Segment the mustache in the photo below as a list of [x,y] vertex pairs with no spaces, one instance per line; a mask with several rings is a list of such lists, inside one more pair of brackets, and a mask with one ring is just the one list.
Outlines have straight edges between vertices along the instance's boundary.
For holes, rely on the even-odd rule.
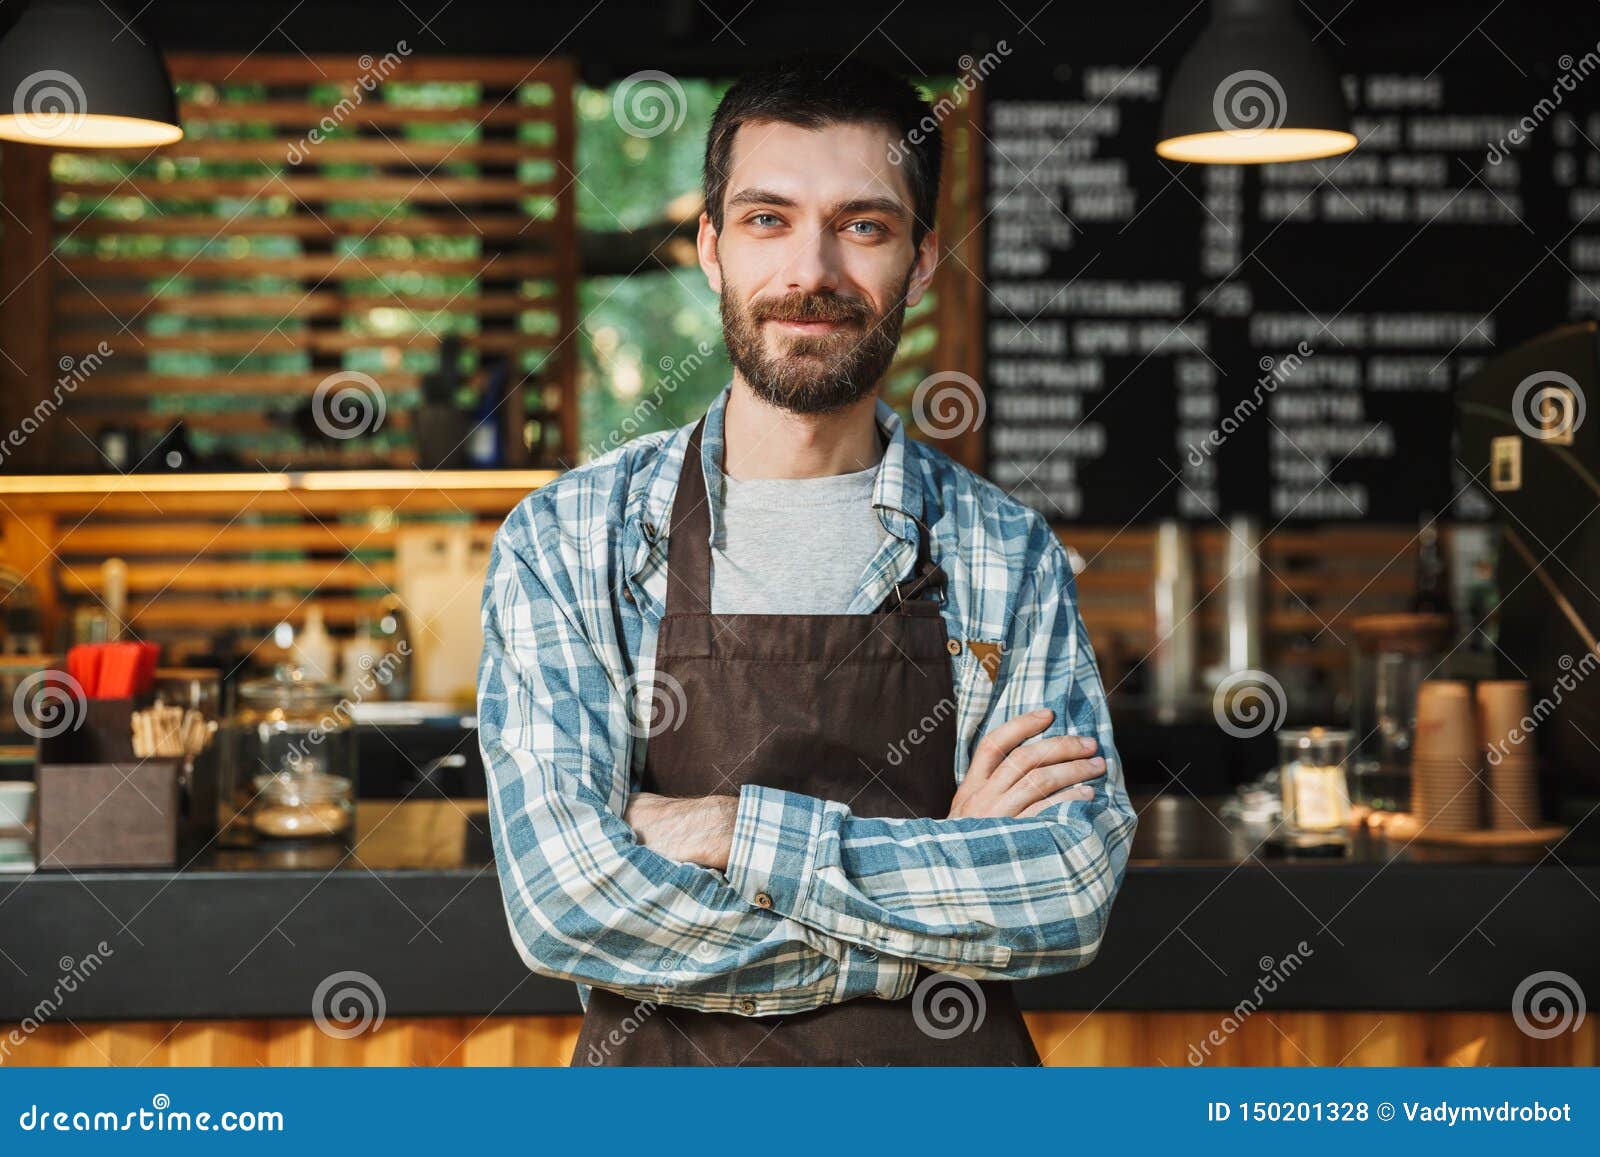
[[766,299],[753,302],[748,310],[751,320],[758,322],[769,321],[858,323],[868,321],[874,316],[870,306],[858,299],[826,294],[793,293],[778,299]]

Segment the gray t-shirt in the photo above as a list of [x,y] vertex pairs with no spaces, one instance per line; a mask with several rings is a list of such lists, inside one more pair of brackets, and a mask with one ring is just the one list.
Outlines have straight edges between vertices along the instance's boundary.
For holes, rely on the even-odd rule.
[[734,480],[725,477],[722,516],[725,529],[725,547],[712,550],[712,614],[846,614],[865,570],[888,535],[871,502],[878,469],[876,465],[864,471],[819,478]]

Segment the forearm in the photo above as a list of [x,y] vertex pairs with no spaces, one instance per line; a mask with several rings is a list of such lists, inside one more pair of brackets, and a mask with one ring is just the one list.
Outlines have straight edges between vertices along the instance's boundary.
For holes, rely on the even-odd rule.
[[729,882],[750,904],[765,906],[825,933],[936,967],[954,968],[975,975],[1017,979],[1081,967],[1095,957],[1125,866],[1135,819],[1120,785],[1097,789],[1094,800],[1063,803],[1035,817],[945,820],[857,818],[842,804],[761,788],[744,789],[730,862]]
[[640,793],[632,796],[624,817],[638,842],[667,858],[720,871],[727,869],[738,803],[737,796],[711,796],[695,798],[675,798],[649,793]]

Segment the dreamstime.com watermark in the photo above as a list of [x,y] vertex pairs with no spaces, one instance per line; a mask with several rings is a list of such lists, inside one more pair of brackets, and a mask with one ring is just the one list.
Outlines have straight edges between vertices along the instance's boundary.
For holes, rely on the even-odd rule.
[[973,979],[953,973],[932,972],[917,984],[911,997],[913,1022],[924,1035],[935,1040],[948,1040],[980,1030],[986,1018],[986,998],[982,987]]
[[618,84],[613,94],[613,114],[618,125],[629,135],[642,139],[648,139],[679,128],[683,124],[687,111],[687,98],[681,83],[670,74],[657,70],[644,70],[630,75]]
[[1186,443],[1187,459],[1192,466],[1199,467],[1261,408],[1266,398],[1274,394],[1281,385],[1290,379],[1315,352],[1306,341],[1301,340],[1294,351],[1276,360],[1269,356],[1262,357],[1258,365],[1263,372],[1253,388],[1250,396],[1240,400],[1226,416],[1196,444]]
[[636,673],[627,680],[622,691],[622,699],[628,714],[630,733],[637,739],[651,739],[669,731],[676,731],[682,726],[687,714],[686,691],[680,682],[669,673],[656,671],[647,675]]
[[935,372],[922,380],[912,393],[912,423],[924,437],[939,440],[955,438],[981,428],[986,416],[986,396],[978,381],[961,371],[948,370]]
[[386,997],[378,981],[366,972],[349,970],[331,973],[317,985],[312,998],[312,1018],[319,1030],[335,1039],[348,1039],[381,1029],[386,1016]]
[[1487,158],[1490,165],[1498,165],[1508,158],[1512,148],[1526,143],[1534,132],[1563,104],[1566,95],[1575,92],[1579,84],[1600,69],[1600,41],[1595,47],[1576,59],[1570,53],[1559,57],[1558,64],[1562,71],[1551,88],[1549,96],[1540,99],[1529,113],[1521,118],[1505,136],[1489,143]]
[[347,440],[375,432],[380,428],[386,416],[386,394],[375,378],[361,371],[341,370],[327,376],[315,387],[312,397],[312,417],[317,428],[327,437],[337,440]]
[[150,1107],[120,1112],[108,1110],[57,1110],[32,1104],[18,1116],[18,1126],[22,1131],[32,1133],[112,1133],[262,1132],[282,1133],[286,1129],[283,1112],[273,1110],[224,1110],[220,1112],[173,1110],[169,1094],[157,1093],[152,1097]]
[[886,762],[893,767],[899,767],[914,749],[933,736],[940,725],[955,714],[958,705],[952,697],[944,697],[935,703],[901,739],[890,745],[885,754]]
[[115,952],[108,942],[103,940],[95,944],[95,949],[76,961],[65,955],[58,961],[59,975],[49,994],[40,999],[29,1012],[0,1039],[0,1061],[8,1060],[13,1049],[20,1047],[35,1032],[60,1011],[67,997],[73,994],[96,973]]
[[1556,445],[1570,445],[1576,432],[1586,417],[1586,396],[1579,382],[1569,374],[1554,370],[1541,370],[1524,377],[1514,390],[1510,405],[1513,420],[1520,432],[1533,440]]
[[44,144],[70,133],[80,127],[87,115],[87,96],[81,83],[71,74],[58,70],[48,69],[31,73],[20,82],[14,91],[12,113],[25,134]]
[[1593,671],[1600,668],[1600,656],[1593,651],[1586,651],[1576,663],[1569,654],[1561,656],[1558,663],[1564,673],[1558,678],[1548,694],[1540,698],[1523,718],[1517,721],[1503,738],[1498,738],[1486,747],[1486,759],[1490,765],[1497,766],[1510,754],[1512,749],[1526,742],[1543,722],[1553,714],[1568,694],[1575,691]]
[[[674,1003],[669,999],[677,985],[663,982],[645,989],[646,995],[639,996],[630,1010],[596,1039],[588,1040],[581,1062],[594,1068],[608,1064],[636,1033],[649,1024],[662,1006]],[[715,959],[719,950],[708,938],[700,938],[689,950],[688,956],[702,966],[709,966]],[[747,1014],[755,1009],[753,998],[746,997],[743,1009]],[[673,1029],[671,1035],[676,1037],[678,1030]]]
[[1264,1003],[1264,997],[1273,995],[1315,952],[1306,941],[1302,940],[1280,960],[1275,961],[1269,956],[1262,956],[1257,963],[1261,973],[1248,996],[1242,1000],[1197,1044],[1191,1043],[1186,1058],[1190,1066],[1199,1066],[1209,1059],[1213,1050],[1222,1047]]
[[80,386],[113,356],[114,350],[104,341],[100,341],[94,351],[77,360],[67,355],[60,358],[57,364],[60,374],[49,396],[40,399],[18,425],[0,439],[0,468],[11,453],[22,448],[27,442],[62,406],[65,397],[74,394]]
[[1287,102],[1283,86],[1273,75],[1260,70],[1247,69],[1232,73],[1219,83],[1213,94],[1213,116],[1219,126],[1232,136],[1251,137],[1283,127],[1287,117]]
[[297,766],[308,758],[312,749],[321,745],[331,731],[341,731],[350,725],[355,709],[381,687],[388,687],[412,652],[409,642],[402,639],[397,642],[394,649],[375,662],[371,655],[362,655],[358,661],[362,673],[352,681],[349,695],[343,697],[316,722],[303,739],[291,746],[287,753],[288,763]]
[[1549,1039],[1567,1032],[1576,1033],[1582,1028],[1586,1015],[1585,994],[1575,978],[1564,972],[1549,970],[1532,974],[1520,982],[1512,997],[1512,1017],[1520,1031],[1534,1039]]
[[362,55],[357,62],[362,71],[348,93],[302,137],[289,145],[285,156],[290,165],[298,165],[306,162],[312,149],[329,138],[399,66],[404,58],[409,57],[412,51],[405,40],[399,40],[394,50],[375,60],[370,54]]
[[599,442],[588,444],[584,450],[584,461],[591,461],[633,439],[649,427],[649,419],[660,410],[666,399],[672,396],[715,353],[711,343],[700,341],[693,352],[681,358],[663,356],[658,363],[660,373],[652,390],[639,398],[628,415]]
[[87,716],[87,700],[85,692],[78,680],[63,670],[47,669],[32,673],[18,683],[13,696],[13,716],[19,730],[35,739],[51,739],[79,727]]
[[1266,671],[1250,669],[1230,673],[1219,683],[1213,694],[1213,713],[1216,721],[1223,731],[1235,738],[1251,738],[1281,727],[1287,713],[1287,695],[1280,682]]
[[938,96],[928,113],[900,139],[890,145],[888,159],[895,165],[901,164],[910,149],[926,143],[947,118],[964,105],[970,96],[1012,51],[1004,39],[997,41],[994,49],[977,58],[965,53],[958,61],[960,72],[951,91]]

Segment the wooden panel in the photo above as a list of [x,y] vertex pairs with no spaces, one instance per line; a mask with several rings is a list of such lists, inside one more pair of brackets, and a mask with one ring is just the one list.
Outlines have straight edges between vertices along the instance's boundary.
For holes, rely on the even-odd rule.
[[[1335,685],[1341,685],[1350,666],[1351,619],[1360,615],[1408,609],[1415,592],[1416,528],[1391,526],[1278,529],[1268,534],[1261,548],[1263,604],[1263,663],[1269,671],[1296,664],[1328,671]],[[1129,667],[1145,658],[1156,645],[1153,588],[1155,534],[1148,528],[1071,527],[1059,529],[1060,540],[1083,556],[1087,567],[1076,577],[1082,613],[1094,643],[1107,687],[1115,687]],[[1220,527],[1195,527],[1192,540],[1198,608],[1193,615],[1203,642],[1219,640],[1223,627],[1222,596],[1228,533]]]
[[[146,447],[181,413],[196,448],[275,468],[415,464],[419,432],[409,416],[421,375],[436,365],[443,335],[459,334],[470,363],[503,358],[510,378],[496,421],[508,465],[570,461],[576,442],[576,348],[577,239],[573,169],[572,62],[531,58],[415,58],[394,53],[382,58],[177,53],[168,57],[189,133],[184,140],[147,154],[94,151],[58,155],[54,163],[54,220],[46,211],[41,228],[55,238],[55,327],[42,336],[48,360],[80,356],[104,342],[115,354],[78,389],[75,404],[83,434],[52,430],[60,468],[99,469],[91,441],[106,424],[131,427]],[[310,405],[320,384],[341,370],[359,370],[377,380],[386,413],[383,423],[348,440],[307,438],[308,423],[264,419],[261,410]],[[396,87],[436,82],[453,86],[426,96]],[[524,431],[536,432],[540,445],[528,450]]]
[[[205,648],[209,635],[225,628],[264,640],[279,622],[302,623],[313,606],[338,631],[378,617],[386,595],[395,593],[397,577],[394,555],[399,529],[408,519],[446,517],[467,527],[474,544],[488,543],[507,512],[529,492],[556,476],[546,471],[399,471],[373,475],[343,471],[329,474],[152,476],[0,477],[0,558],[27,574],[44,610],[44,638],[54,638],[63,618],[62,595],[76,605],[94,605],[103,592],[102,563],[113,556],[127,563],[128,622],[137,634],[177,647],[169,659],[191,647]],[[478,639],[462,639],[460,645],[477,650]]]
[[[1047,1066],[1183,1066],[1195,1064],[1239,1066],[1593,1066],[1600,1058],[1592,1019],[1576,1032],[1541,1041],[1522,1034],[1508,1013],[1262,1012],[1223,1034],[1224,1012],[1069,1012],[1025,1014],[1036,1045]],[[346,1039],[327,1036],[310,1020],[181,1022],[46,1023],[0,1056],[0,1064],[44,1066],[308,1065],[564,1066],[572,1055],[582,1020],[577,1017],[493,1017],[388,1018],[377,1031]],[[0,1024],[0,1040],[16,1026]]]

